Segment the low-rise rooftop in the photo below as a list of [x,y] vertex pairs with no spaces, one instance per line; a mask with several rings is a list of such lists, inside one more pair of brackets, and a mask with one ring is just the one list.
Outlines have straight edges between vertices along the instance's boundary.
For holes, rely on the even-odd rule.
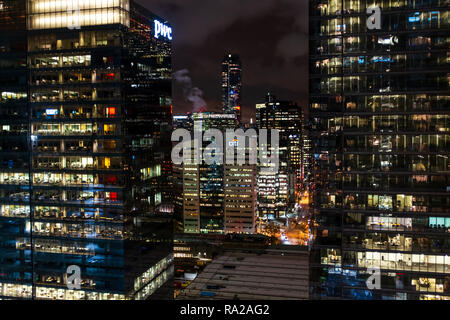
[[309,270],[309,256],[307,251],[289,251],[269,250],[263,253],[226,252],[210,263],[205,269],[185,290],[177,299],[193,300],[206,299],[229,300],[233,299],[248,300],[307,300],[309,296],[308,292]]

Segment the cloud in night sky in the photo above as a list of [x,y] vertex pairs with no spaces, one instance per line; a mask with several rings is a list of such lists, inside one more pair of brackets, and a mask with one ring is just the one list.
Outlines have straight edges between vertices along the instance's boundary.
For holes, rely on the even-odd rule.
[[277,53],[281,56],[290,59],[302,56],[307,54],[308,49],[306,45],[308,38],[306,35],[299,33],[292,33],[283,37],[278,44],[277,49]]
[[[243,65],[243,98],[242,109],[245,117],[253,116],[256,103],[263,102],[268,91],[276,94],[280,99],[293,100],[306,108],[308,87],[308,43],[308,38],[308,0],[137,0],[143,5],[156,14],[166,19],[172,24],[174,31],[174,44],[173,70],[188,69],[193,82],[198,86],[203,93],[209,110],[221,110],[221,85],[220,76],[222,59],[226,53],[240,54]],[[192,104],[186,99],[183,84],[174,83],[174,110],[177,115],[192,111]]]
[[181,85],[184,99],[192,103],[192,112],[206,111],[207,105],[203,98],[203,92],[198,88],[192,86],[192,80],[189,75],[189,71],[187,69],[183,69],[173,73],[173,79],[175,83]]

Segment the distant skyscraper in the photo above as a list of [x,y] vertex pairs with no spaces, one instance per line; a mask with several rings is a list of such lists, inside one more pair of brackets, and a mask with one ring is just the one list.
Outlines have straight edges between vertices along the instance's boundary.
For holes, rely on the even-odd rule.
[[[207,164],[203,161],[199,164],[190,164],[174,165],[174,180],[176,204],[175,212],[177,219],[179,231],[186,233],[247,233],[251,234],[255,232],[256,214],[256,165],[250,165],[248,161],[245,165],[221,164]],[[218,114],[206,113],[196,113],[187,118],[176,117],[174,125],[180,126],[180,121],[189,119],[189,123],[183,128],[193,128],[204,132],[210,129],[217,129],[223,132],[224,138],[226,129],[236,130],[236,117],[232,114]],[[211,142],[202,142],[201,153]],[[224,146],[227,141],[223,140]]]
[[[176,198],[176,204],[175,213],[178,219],[184,221],[181,223],[184,233],[224,233],[224,169],[222,164],[213,164],[209,165],[203,162],[197,164],[190,164],[174,165],[174,171]],[[204,132],[211,128],[222,130],[229,128],[234,128],[236,124],[235,116],[231,114],[215,114],[206,112],[204,113],[194,113],[189,121],[189,127]],[[201,153],[204,149],[211,142],[201,142]]]
[[241,61],[238,55],[230,54],[226,55],[222,63],[222,93],[223,113],[232,113],[236,115],[239,120],[241,116],[241,104],[242,82],[242,66]]
[[301,173],[299,178],[302,191],[306,191],[307,187],[307,182],[308,184],[310,174],[311,154],[311,141],[309,135],[309,121],[304,112],[302,112],[302,117],[301,122],[302,128],[301,132],[302,136],[301,147]]
[[259,170],[258,179],[258,211],[260,217],[284,217],[289,208],[295,204],[297,192],[300,184],[301,172],[302,120],[302,110],[295,102],[277,100],[275,96],[268,94],[266,103],[256,105],[256,127],[259,129],[277,129],[280,133],[280,147],[279,154],[280,166],[278,172],[268,172],[264,173]]
[[[171,61],[172,49],[168,24],[164,23],[165,37],[157,33],[164,21],[132,1],[23,1],[1,0],[0,21],[0,129],[0,298],[88,300],[146,299],[171,278],[172,268],[172,217],[166,214],[170,209],[170,132],[172,120],[171,109]],[[71,264],[80,267],[81,288],[71,289],[68,268]],[[79,26],[68,26],[68,20],[74,20]]]
[[183,129],[192,130],[193,126],[193,123],[192,114],[186,114],[188,115],[180,116],[173,116],[173,130],[179,129]]
[[[449,157],[450,143],[449,44],[449,12],[448,1],[349,1],[345,0],[321,1],[310,1],[310,109],[313,169],[312,180],[315,224],[311,266],[311,292],[314,299],[341,299],[450,300],[450,166]],[[378,5],[382,16],[371,15],[372,5]],[[374,19],[381,19],[381,30],[373,29]],[[379,286],[368,286],[366,280],[379,279]],[[379,278],[373,274],[378,270]]]

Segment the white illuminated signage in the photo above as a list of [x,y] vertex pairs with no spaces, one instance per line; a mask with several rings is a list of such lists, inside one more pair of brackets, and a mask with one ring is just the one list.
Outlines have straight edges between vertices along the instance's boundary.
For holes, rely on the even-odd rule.
[[396,45],[394,44],[398,43],[398,37],[394,36],[392,36],[388,38],[378,38],[378,42],[379,44],[388,45]]
[[155,34],[155,38],[159,38],[161,36],[170,40],[172,40],[172,28],[164,24],[157,20],[154,20]]

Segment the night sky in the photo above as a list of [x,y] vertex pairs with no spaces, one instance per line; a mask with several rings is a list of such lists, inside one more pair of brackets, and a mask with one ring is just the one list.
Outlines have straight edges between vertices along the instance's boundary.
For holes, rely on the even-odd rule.
[[[308,0],[137,0],[154,13],[169,21],[173,25],[174,39],[173,71],[186,69],[194,87],[198,87],[203,93],[203,98],[206,102],[208,111],[221,111],[221,61],[226,53],[235,53],[240,55],[243,65],[243,97],[242,107],[244,118],[254,117],[255,104],[264,102],[268,90],[282,100],[294,100],[305,109],[307,103],[308,81],[307,55],[308,51],[308,21]],[[175,81],[174,104],[174,114],[178,115],[191,111],[194,107],[185,97],[182,83]]]

